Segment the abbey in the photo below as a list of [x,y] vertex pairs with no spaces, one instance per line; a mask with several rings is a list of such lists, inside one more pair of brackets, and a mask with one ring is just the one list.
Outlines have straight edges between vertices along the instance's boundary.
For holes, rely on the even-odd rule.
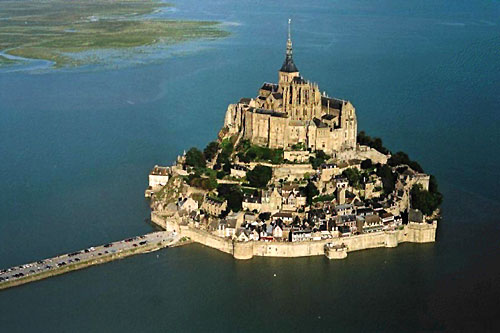
[[321,150],[328,154],[356,148],[357,122],[355,108],[349,101],[328,97],[325,93],[321,94],[317,84],[306,80],[301,76],[292,56],[292,45],[289,22],[288,36],[285,61],[278,73],[278,83],[264,83],[260,89],[257,98],[242,98],[238,103],[229,105],[225,118],[225,135],[238,135],[240,139],[246,139],[255,144],[272,148],[290,149],[299,146],[306,148],[312,151]]

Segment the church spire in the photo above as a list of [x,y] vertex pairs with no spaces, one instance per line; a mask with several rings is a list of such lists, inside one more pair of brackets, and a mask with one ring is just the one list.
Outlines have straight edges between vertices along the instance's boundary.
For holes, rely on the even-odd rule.
[[288,22],[288,35],[286,51],[286,57],[284,62],[280,70],[282,72],[287,72],[289,73],[294,72],[298,72],[298,70],[293,61],[293,56],[292,58],[293,51],[292,51],[291,30],[291,19],[289,19]]

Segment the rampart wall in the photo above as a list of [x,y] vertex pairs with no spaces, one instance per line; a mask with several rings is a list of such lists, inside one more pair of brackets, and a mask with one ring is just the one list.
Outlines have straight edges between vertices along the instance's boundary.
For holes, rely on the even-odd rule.
[[[412,223],[405,225],[402,230],[388,231],[316,241],[292,242],[268,242],[256,241],[240,242],[229,239],[216,236],[206,231],[187,226],[176,226],[175,223],[162,221],[160,226],[165,225],[172,231],[174,230],[179,232],[184,236],[190,237],[192,241],[196,242],[232,255],[237,259],[250,259],[254,256],[285,257],[299,257],[321,255],[325,255],[325,244],[330,243],[334,246],[346,246],[346,252],[358,251],[366,249],[384,247],[396,247],[401,243],[407,242],[418,243],[434,242],[437,227],[437,223],[431,224],[423,223],[425,224]],[[152,215],[152,221],[162,219],[158,215],[153,219]]]

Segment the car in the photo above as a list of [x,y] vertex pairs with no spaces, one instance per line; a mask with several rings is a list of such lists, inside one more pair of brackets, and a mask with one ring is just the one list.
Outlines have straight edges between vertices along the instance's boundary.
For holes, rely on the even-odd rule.
[[35,270],[32,269],[28,272],[32,273],[35,273]]
[[104,247],[107,248],[112,246],[112,244],[110,243],[106,244],[105,243]]
[[50,265],[45,266],[46,269],[50,269],[53,267]]
[[77,262],[81,260],[78,258],[73,259]]
[[133,246],[136,247],[138,246],[137,243],[134,243]]
[[100,251],[98,254],[99,256],[103,254],[101,253]]
[[87,253],[91,251],[89,249],[85,249],[84,252]]
[[138,244],[141,245],[143,245],[147,243],[147,241],[142,241]]

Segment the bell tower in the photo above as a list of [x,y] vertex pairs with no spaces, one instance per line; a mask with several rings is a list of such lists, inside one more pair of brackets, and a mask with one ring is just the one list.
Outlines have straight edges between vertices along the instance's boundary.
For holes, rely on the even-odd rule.
[[293,78],[299,76],[299,71],[294,63],[292,53],[293,55],[291,36],[291,18],[288,21],[288,37],[286,47],[286,55],[285,60],[279,72],[279,86],[282,88],[293,80]]

